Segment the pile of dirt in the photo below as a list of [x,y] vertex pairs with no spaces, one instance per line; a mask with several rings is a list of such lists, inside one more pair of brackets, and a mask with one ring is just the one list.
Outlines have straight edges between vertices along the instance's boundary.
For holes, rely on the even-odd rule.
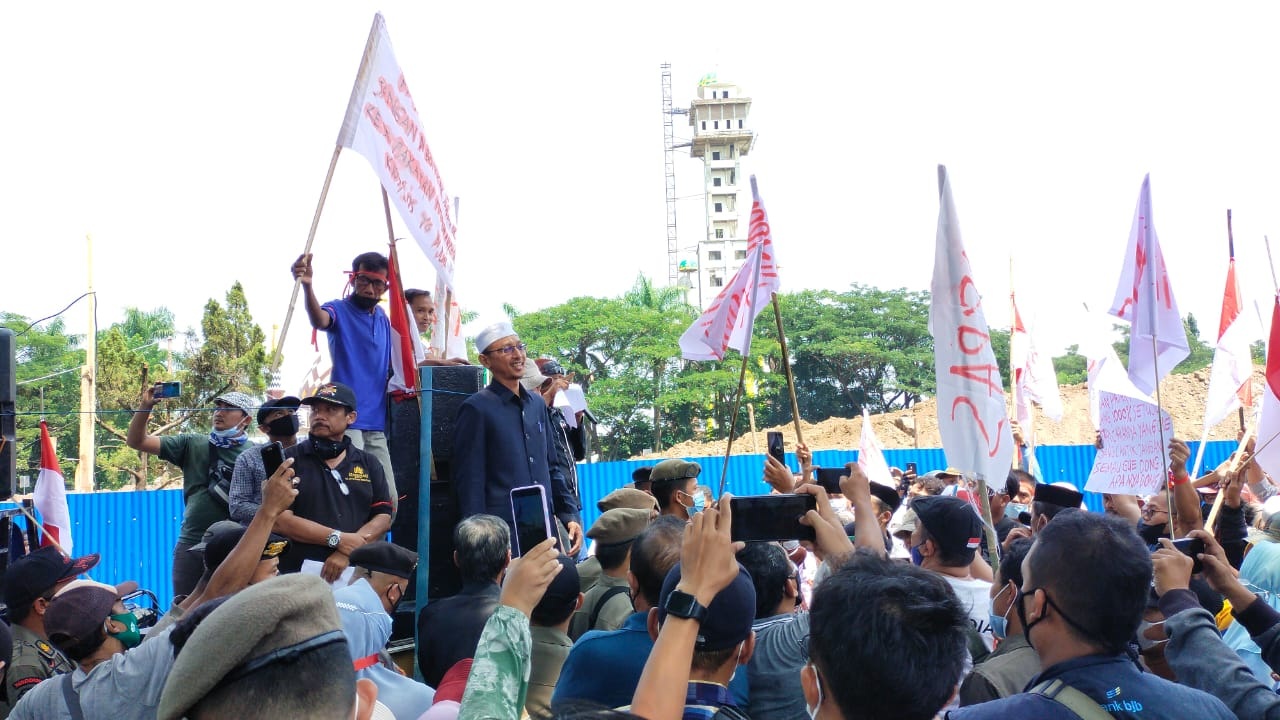
[[[929,398],[908,409],[870,416],[874,431],[885,448],[935,448],[941,445],[935,400]],[[1173,417],[1176,436],[1188,440],[1198,440],[1201,436],[1209,375],[1208,368],[1194,373],[1168,376],[1160,385],[1161,406]],[[1040,416],[1037,408],[1035,422],[1036,444],[1041,445],[1076,445],[1093,443],[1095,432],[1090,415],[1087,387],[1083,384],[1060,387],[1064,408],[1064,417],[1059,423]],[[812,450],[857,449],[862,427],[862,417],[849,418],[831,418],[818,423],[801,422],[801,428],[806,442]],[[725,439],[707,442],[687,441],[657,453],[641,456],[645,458],[723,456],[726,449]],[[761,428],[734,441],[733,454],[765,453],[765,432],[782,431],[788,448],[793,448],[796,441],[794,425],[789,424],[779,427]],[[1233,414],[1210,430],[1209,440],[1235,439],[1239,428],[1239,418]],[[1253,387],[1256,398],[1265,384],[1263,367],[1255,366]]]

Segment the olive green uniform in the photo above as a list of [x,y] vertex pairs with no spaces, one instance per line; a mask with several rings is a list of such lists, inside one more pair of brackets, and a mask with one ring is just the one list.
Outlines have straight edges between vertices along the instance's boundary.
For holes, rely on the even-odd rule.
[[6,672],[6,694],[9,707],[13,707],[24,694],[41,682],[56,675],[71,672],[75,669],[75,664],[49,643],[28,629],[15,623],[11,628],[13,639],[13,650],[12,661]]

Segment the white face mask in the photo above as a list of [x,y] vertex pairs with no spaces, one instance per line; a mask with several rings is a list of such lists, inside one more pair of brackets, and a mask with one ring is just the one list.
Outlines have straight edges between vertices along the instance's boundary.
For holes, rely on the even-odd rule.
[[806,702],[806,712],[812,720],[816,719],[824,700],[820,677],[815,665],[811,661],[809,665],[813,673],[815,685],[817,692],[817,704],[811,707]]

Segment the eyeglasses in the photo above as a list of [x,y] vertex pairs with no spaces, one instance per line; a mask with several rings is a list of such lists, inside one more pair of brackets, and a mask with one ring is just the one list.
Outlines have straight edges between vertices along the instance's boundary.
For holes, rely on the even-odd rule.
[[350,490],[339,472],[335,469],[330,468],[330,475],[336,480],[341,491],[344,496],[349,495]]
[[368,286],[379,291],[384,290],[387,286],[385,281],[374,276],[370,276],[363,274],[356,274],[354,277],[354,284]]
[[526,343],[519,343],[485,351],[481,354],[500,354],[504,356],[508,356],[514,352],[518,352],[524,354],[527,348]]
[[1143,507],[1140,514],[1142,518],[1149,517],[1159,513],[1167,513],[1168,511],[1162,508],[1157,508],[1148,504],[1147,506]]

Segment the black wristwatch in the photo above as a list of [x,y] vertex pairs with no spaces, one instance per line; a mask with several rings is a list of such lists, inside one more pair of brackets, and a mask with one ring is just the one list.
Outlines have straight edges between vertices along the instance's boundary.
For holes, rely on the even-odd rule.
[[701,624],[707,615],[707,608],[699,603],[694,596],[685,592],[675,589],[669,595],[664,604],[664,610],[670,615],[695,621]]

